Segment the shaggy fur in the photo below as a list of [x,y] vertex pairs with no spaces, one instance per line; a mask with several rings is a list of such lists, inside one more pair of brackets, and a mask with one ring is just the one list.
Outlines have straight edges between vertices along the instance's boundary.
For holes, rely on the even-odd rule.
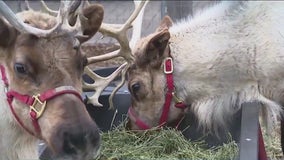
[[[217,131],[219,127],[226,127],[227,123],[234,114],[239,111],[242,103],[252,101],[259,101],[262,105],[263,113],[265,117],[271,116],[275,118],[280,115],[282,111],[284,86],[284,35],[284,2],[279,1],[275,2],[245,1],[241,2],[233,1],[227,1],[216,5],[198,14],[194,18],[190,17],[178,23],[174,24],[169,28],[159,29],[154,33],[140,40],[134,50],[136,61],[129,73],[129,87],[131,91],[131,84],[140,83],[140,90],[133,94],[133,106],[139,118],[151,126],[157,126],[161,113],[164,100],[165,77],[163,71],[163,65],[153,67],[152,64],[161,64],[168,52],[161,53],[161,45],[158,45],[167,39],[167,34],[171,33],[168,42],[174,62],[174,78],[177,95],[191,106],[191,110],[197,115],[200,125],[206,129],[212,131]],[[174,120],[180,111],[172,105],[169,115],[169,121]],[[271,124],[273,119],[267,118],[269,124]],[[139,65],[142,61],[144,65]]]
[[224,2],[210,9],[190,20],[190,19],[174,26],[169,30],[171,34],[170,45],[175,64],[176,85],[182,97],[190,104],[192,104],[192,108],[197,115],[201,124],[205,124],[208,129],[216,129],[219,125],[224,126],[229,118],[240,108],[243,102],[254,101],[259,101],[263,105],[264,113],[270,113],[275,116],[280,114],[283,101],[283,78],[284,74],[283,65],[284,41],[283,32],[284,22],[280,20],[284,18],[284,2],[257,2],[251,1],[242,3],[236,2]]
[[[21,129],[23,128],[19,128],[18,125],[14,119],[11,114],[6,114],[11,112],[8,105],[6,100],[6,96],[3,91],[4,89],[4,85],[2,81],[0,83],[0,107],[1,105],[0,112],[0,126],[1,130],[0,135],[0,159],[10,160],[25,159],[37,159],[38,157],[36,150],[37,152],[37,144],[36,146],[37,138],[32,136],[31,136],[26,132]],[[4,129],[1,128],[6,128]]]

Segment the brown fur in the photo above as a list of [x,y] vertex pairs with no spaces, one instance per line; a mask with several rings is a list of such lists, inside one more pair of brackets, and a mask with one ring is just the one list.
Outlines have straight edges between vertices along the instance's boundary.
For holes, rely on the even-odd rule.
[[[72,86],[81,92],[82,85],[81,78],[86,61],[86,57],[74,42],[78,41],[73,34],[66,31],[57,36],[40,38],[34,35],[20,33],[1,18],[0,21],[0,36],[1,60],[6,69],[9,82],[9,90],[14,90],[22,94],[35,95],[43,92],[47,90],[61,86]],[[100,143],[99,129],[88,114],[83,103],[76,97],[70,94],[65,94],[48,101],[45,112],[39,120],[39,124],[43,133],[37,136],[45,141],[54,152],[54,158],[61,159],[88,159],[92,157],[97,153]],[[96,5],[91,5],[82,12],[89,19],[82,24],[83,33],[91,37],[96,33],[103,19],[103,7]],[[55,17],[50,16],[45,14],[32,11],[25,11],[19,15],[25,23],[38,28],[45,29],[52,28],[55,24]],[[29,108],[15,99],[13,105],[18,116],[30,130],[34,131],[29,115]],[[64,147],[66,137],[82,136],[88,139],[82,141],[82,146],[76,146],[76,153],[68,154]],[[25,145],[23,149],[15,145],[13,150],[17,154],[4,155],[5,151],[1,152],[1,156],[8,157],[8,159],[28,159],[36,157],[33,153],[26,153],[27,157],[18,156],[24,154],[19,152],[25,152]],[[16,63],[24,65],[27,72],[24,74],[17,72],[14,67]],[[12,116],[9,110],[8,118]],[[14,120],[12,126],[18,123]],[[6,146],[14,146],[11,144],[6,144]],[[2,131],[3,126],[0,125]],[[19,139],[22,137],[14,137]],[[32,136],[30,135],[23,134],[27,136]]]

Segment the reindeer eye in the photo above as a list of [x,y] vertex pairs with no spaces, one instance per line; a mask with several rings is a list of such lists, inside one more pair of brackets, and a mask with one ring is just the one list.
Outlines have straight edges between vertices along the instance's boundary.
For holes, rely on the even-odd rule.
[[14,65],[14,69],[17,73],[22,74],[27,74],[28,72],[25,65],[20,63],[15,63]]
[[132,91],[134,94],[139,91],[140,88],[140,84],[137,82],[138,83],[134,83],[131,87]]

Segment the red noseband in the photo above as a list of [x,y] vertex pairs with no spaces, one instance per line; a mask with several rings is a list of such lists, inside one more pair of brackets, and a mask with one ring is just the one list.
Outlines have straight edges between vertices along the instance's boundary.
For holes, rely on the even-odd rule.
[[[162,113],[159,122],[159,126],[157,127],[161,127],[164,126],[167,122],[170,109],[170,104],[171,106],[172,99],[174,99],[176,108],[179,108],[184,110],[187,106],[185,103],[180,100],[179,99],[176,95],[173,77],[173,60],[171,56],[170,56],[166,58],[164,62],[164,72],[166,76],[167,86],[167,92],[165,96],[165,102],[164,104]],[[137,115],[135,114],[132,106],[129,107],[128,114],[129,118],[141,129],[143,130],[150,129],[151,127],[137,117]],[[183,117],[181,117],[177,120],[176,126],[177,128]]]
[[5,85],[6,89],[6,94],[8,103],[10,107],[10,109],[18,123],[27,131],[31,134],[35,136],[37,136],[29,129],[28,129],[17,115],[12,104],[14,99],[15,99],[27,105],[30,109],[30,117],[35,130],[37,135],[39,136],[41,132],[40,126],[39,125],[38,120],[42,115],[46,107],[46,105],[47,101],[64,94],[72,94],[79,98],[82,102],[83,101],[81,95],[74,87],[70,86],[62,86],[52,89],[46,91],[40,94],[31,96],[29,95],[25,95],[12,90],[8,90],[8,81],[6,76],[5,69],[1,64],[0,66],[1,73],[2,75],[2,79]]

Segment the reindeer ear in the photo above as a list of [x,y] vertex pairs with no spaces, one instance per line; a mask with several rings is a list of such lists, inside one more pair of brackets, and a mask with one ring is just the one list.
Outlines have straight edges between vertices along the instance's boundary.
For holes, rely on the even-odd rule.
[[168,16],[165,16],[160,23],[158,29],[157,27],[156,32],[161,31],[165,29],[169,29],[173,24],[173,23],[172,19]]
[[17,33],[16,29],[12,27],[1,18],[0,19],[0,47],[5,48],[10,46],[11,45],[12,45],[16,38],[17,34]]
[[83,16],[81,19],[81,28],[82,26],[83,35],[87,35],[89,40],[99,29],[101,25],[103,20],[104,14],[103,6],[98,4],[92,4],[85,8],[84,8],[83,12]]
[[149,65],[156,68],[156,67],[160,67],[165,56],[168,56],[166,55],[165,54],[165,50],[168,44],[168,42],[170,38],[170,34],[168,30],[166,29],[159,32],[154,33],[150,38],[150,39],[146,46],[143,57],[141,57],[141,62],[145,64],[143,65]]

